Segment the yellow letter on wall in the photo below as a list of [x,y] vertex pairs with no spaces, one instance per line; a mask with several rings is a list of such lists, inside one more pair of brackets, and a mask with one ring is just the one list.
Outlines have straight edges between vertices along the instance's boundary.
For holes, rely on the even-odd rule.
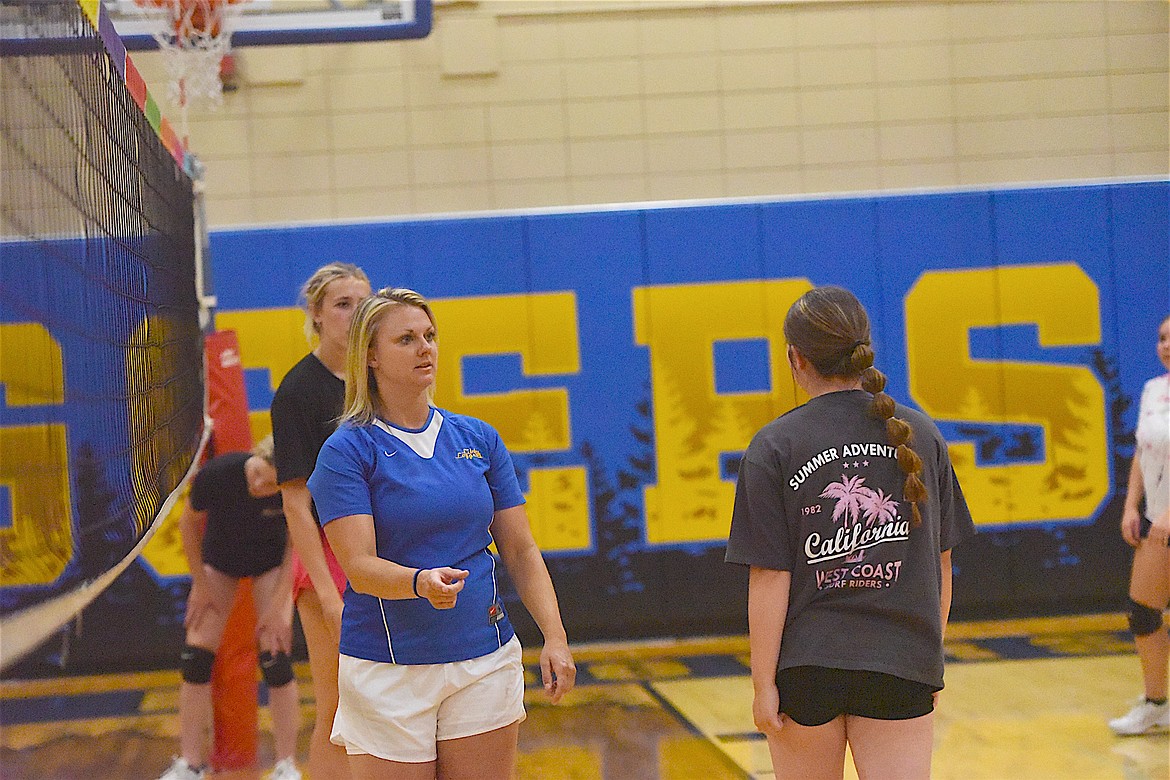
[[1092,279],[1074,263],[925,272],[906,297],[906,330],[911,394],[924,411],[935,418],[976,423],[1012,423],[1039,426],[1043,431],[1044,462],[978,466],[972,443],[951,444],[951,456],[976,523],[986,525],[1084,519],[1090,517],[1109,491],[1105,396],[1101,384],[1090,369],[1078,366],[971,359],[969,347],[970,329],[1026,324],[1038,324],[1040,346],[1091,345],[1100,343],[1099,293]]
[[[799,400],[788,369],[782,323],[789,306],[811,287],[806,280],[750,281],[638,288],[633,291],[636,343],[650,347],[658,485],[645,488],[644,496],[648,543],[663,544],[727,539],[735,485],[721,477],[720,454],[745,450],[754,432],[779,414],[795,406]],[[771,388],[769,392],[716,393],[713,344],[718,340],[768,339]]]
[[[510,452],[565,451],[573,446],[568,393],[565,389],[518,390],[498,393],[469,395],[464,392],[462,365],[464,356],[519,354],[525,375],[575,374],[581,370],[575,293],[565,292],[450,299],[430,301],[439,325],[439,364],[436,383],[436,405],[485,420],[497,429]],[[587,549],[592,542],[586,472],[582,467],[530,468],[528,506],[534,536],[542,551]]]
[[592,545],[587,471],[583,466],[556,468],[529,468],[530,489],[526,496],[528,500],[527,508],[533,535],[540,549],[545,552],[579,550],[588,550]]
[[439,324],[439,364],[436,383],[436,404],[492,423],[512,452],[533,452],[568,449],[572,442],[566,389],[519,390],[490,394],[466,395],[463,390],[462,359],[467,356],[519,353],[525,375],[576,374],[580,369],[575,293],[567,292],[435,300],[431,303]]
[[[271,388],[274,392],[287,372],[311,350],[312,346],[306,342],[303,331],[305,312],[297,307],[277,308],[220,312],[216,314],[216,329],[235,331],[240,349],[241,362],[244,369],[267,369]],[[254,441],[258,441],[271,432],[270,416],[268,410],[250,411],[250,424]]]
[[[59,423],[0,427],[0,484],[7,489],[12,527],[0,529],[0,585],[8,586],[49,584],[61,575],[71,558],[73,550],[71,501],[66,427]],[[64,401],[63,363],[60,346],[40,323],[11,323],[0,325],[0,353],[6,357],[0,363],[0,384],[4,385],[8,406],[36,406],[61,405]]]

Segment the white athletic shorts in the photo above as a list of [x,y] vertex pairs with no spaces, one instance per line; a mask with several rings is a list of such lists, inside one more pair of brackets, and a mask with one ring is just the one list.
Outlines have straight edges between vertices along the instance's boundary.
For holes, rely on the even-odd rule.
[[515,636],[507,644],[487,655],[465,661],[424,665],[402,665],[364,660],[344,655],[339,657],[339,702],[332,729],[331,742],[344,747],[349,755],[367,754],[397,762],[423,763],[437,760],[437,742],[485,733],[525,719],[523,700],[524,688],[521,644]]

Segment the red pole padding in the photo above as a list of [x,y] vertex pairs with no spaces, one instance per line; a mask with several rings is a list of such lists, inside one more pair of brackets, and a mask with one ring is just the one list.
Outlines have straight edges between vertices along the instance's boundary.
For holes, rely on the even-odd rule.
[[214,746],[210,762],[216,771],[247,769],[257,766],[258,714],[258,695],[257,678],[258,660],[255,639],[256,616],[252,595],[252,581],[244,578],[241,582],[213,668],[212,682],[214,717]]
[[212,446],[216,455],[250,450],[253,445],[243,369],[240,357],[238,341],[234,331],[220,331],[209,334],[205,337],[208,373],[208,413],[214,421]]
[[[257,764],[258,704],[257,676],[258,660],[255,638],[256,617],[250,578],[241,582],[213,668],[212,683],[214,714],[214,747],[211,762],[216,771],[251,768]],[[235,331],[219,331],[206,336],[205,345],[208,374],[208,413],[213,422],[212,446],[215,454],[250,450],[253,445],[249,419],[244,376]]]

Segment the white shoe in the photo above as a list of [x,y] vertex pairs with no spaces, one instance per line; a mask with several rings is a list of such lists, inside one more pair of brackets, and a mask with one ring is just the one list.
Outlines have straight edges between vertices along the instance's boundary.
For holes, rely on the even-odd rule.
[[290,757],[277,762],[269,776],[269,780],[302,780],[302,774],[297,767],[293,758]]
[[158,780],[203,780],[205,773],[204,768],[196,769],[190,766],[183,757],[176,757],[169,768]]
[[1151,703],[1142,698],[1138,704],[1125,715],[1109,721],[1108,725],[1117,735],[1128,736],[1137,735],[1154,732],[1165,731],[1170,727],[1170,701],[1159,705]]

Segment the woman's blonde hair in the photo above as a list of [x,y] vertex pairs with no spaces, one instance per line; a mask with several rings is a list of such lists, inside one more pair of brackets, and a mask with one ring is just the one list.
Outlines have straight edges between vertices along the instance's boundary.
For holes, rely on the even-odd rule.
[[274,444],[272,434],[269,434],[254,445],[251,451],[251,454],[262,459],[271,465],[275,465],[274,458]]
[[413,306],[424,311],[437,332],[437,324],[433,311],[424,297],[415,291],[405,288],[394,288],[386,287],[374,293],[360,303],[351,323],[346,360],[345,406],[340,420],[360,425],[370,425],[377,416],[377,383],[372,369],[369,365],[369,356],[385,315],[394,306]]
[[305,335],[310,344],[319,334],[319,327],[313,316],[321,307],[328,285],[336,280],[352,278],[369,284],[369,279],[363,270],[354,264],[339,262],[334,262],[321,267],[314,272],[301,288],[299,296],[306,313],[304,328]]

